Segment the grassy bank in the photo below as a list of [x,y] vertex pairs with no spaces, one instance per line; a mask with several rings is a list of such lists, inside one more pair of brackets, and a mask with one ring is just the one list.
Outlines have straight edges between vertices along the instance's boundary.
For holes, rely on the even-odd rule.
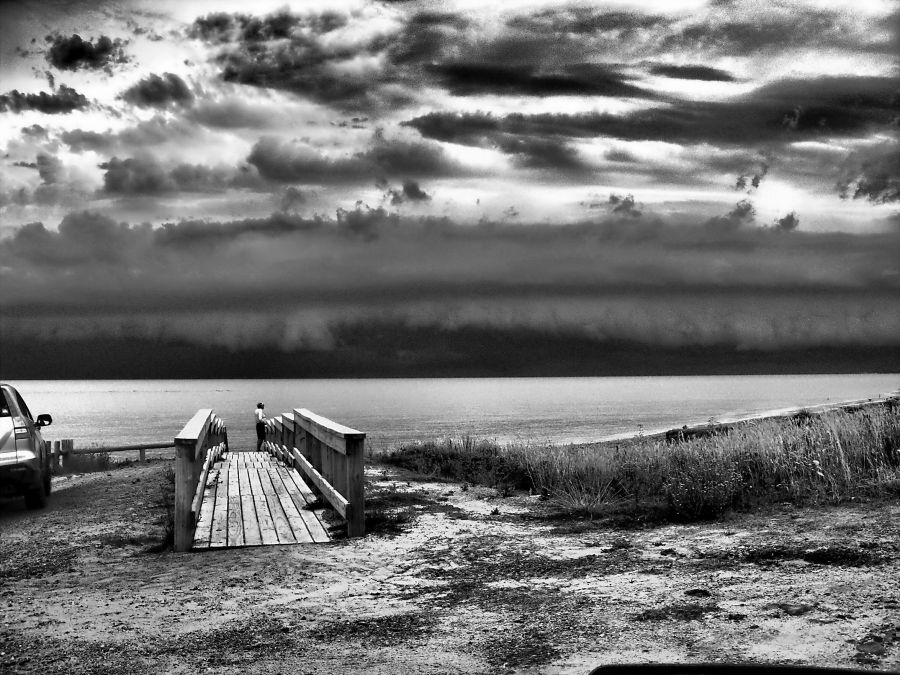
[[623,514],[675,520],[695,520],[714,517],[727,511],[767,503],[789,502],[796,504],[837,503],[858,498],[900,495],[900,407],[894,399],[885,404],[850,410],[751,421],[706,437],[671,442],[639,438],[616,444],[564,447],[518,444],[506,445],[470,439],[405,445],[382,454],[379,460],[432,476],[495,486],[504,491],[527,489],[544,494],[568,513],[595,516]]

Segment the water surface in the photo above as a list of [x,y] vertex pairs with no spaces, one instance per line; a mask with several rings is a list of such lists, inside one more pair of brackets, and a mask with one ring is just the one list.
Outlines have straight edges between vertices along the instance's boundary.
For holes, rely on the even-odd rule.
[[506,442],[565,443],[586,442],[625,433],[645,432],[782,408],[872,397],[900,389],[900,375],[860,375],[535,378],[387,379],[334,380],[170,380],[12,381],[27,400],[33,414],[51,412],[55,423],[44,433],[48,439],[73,438],[78,446],[94,443],[108,445],[172,439],[197,409],[211,407],[227,422],[231,444],[239,446],[253,443],[253,410],[257,401],[264,401],[269,415],[303,407],[367,433],[370,446],[383,447],[403,441],[469,435]]

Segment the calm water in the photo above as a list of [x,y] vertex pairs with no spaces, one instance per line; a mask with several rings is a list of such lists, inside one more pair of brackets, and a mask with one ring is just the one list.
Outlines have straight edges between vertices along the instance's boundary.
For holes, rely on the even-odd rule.
[[369,444],[380,448],[400,441],[469,435],[500,440],[564,443],[592,441],[622,433],[648,432],[715,418],[720,419],[784,408],[875,396],[900,389],[900,375],[828,375],[804,376],[580,378],[389,379],[343,380],[218,380],[12,381],[25,397],[33,414],[51,412],[55,423],[44,432],[47,439],[73,438],[78,446],[95,443],[108,445],[172,439],[197,409],[210,406],[226,421],[232,446],[254,443],[252,411],[258,399],[265,402],[268,415],[302,407],[368,433]]

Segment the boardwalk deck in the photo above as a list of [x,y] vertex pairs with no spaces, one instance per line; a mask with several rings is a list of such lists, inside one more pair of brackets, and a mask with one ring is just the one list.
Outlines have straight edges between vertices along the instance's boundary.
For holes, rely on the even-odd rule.
[[265,452],[232,452],[226,454],[211,468],[193,542],[193,549],[197,549],[265,545],[328,542],[330,538],[317,513],[304,507],[314,499],[312,492],[295,469],[288,469]]

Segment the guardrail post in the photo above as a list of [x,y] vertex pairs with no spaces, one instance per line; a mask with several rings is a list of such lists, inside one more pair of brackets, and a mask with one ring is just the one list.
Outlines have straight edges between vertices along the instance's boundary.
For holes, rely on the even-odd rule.
[[196,448],[194,443],[184,443],[176,439],[176,468],[174,540],[174,550],[180,552],[188,551],[192,543],[191,503],[194,493],[194,463]]
[[348,439],[346,443],[345,470],[345,482],[346,488],[345,496],[351,506],[351,512],[347,517],[348,537],[365,536],[365,505],[364,482],[364,439],[354,440]]

